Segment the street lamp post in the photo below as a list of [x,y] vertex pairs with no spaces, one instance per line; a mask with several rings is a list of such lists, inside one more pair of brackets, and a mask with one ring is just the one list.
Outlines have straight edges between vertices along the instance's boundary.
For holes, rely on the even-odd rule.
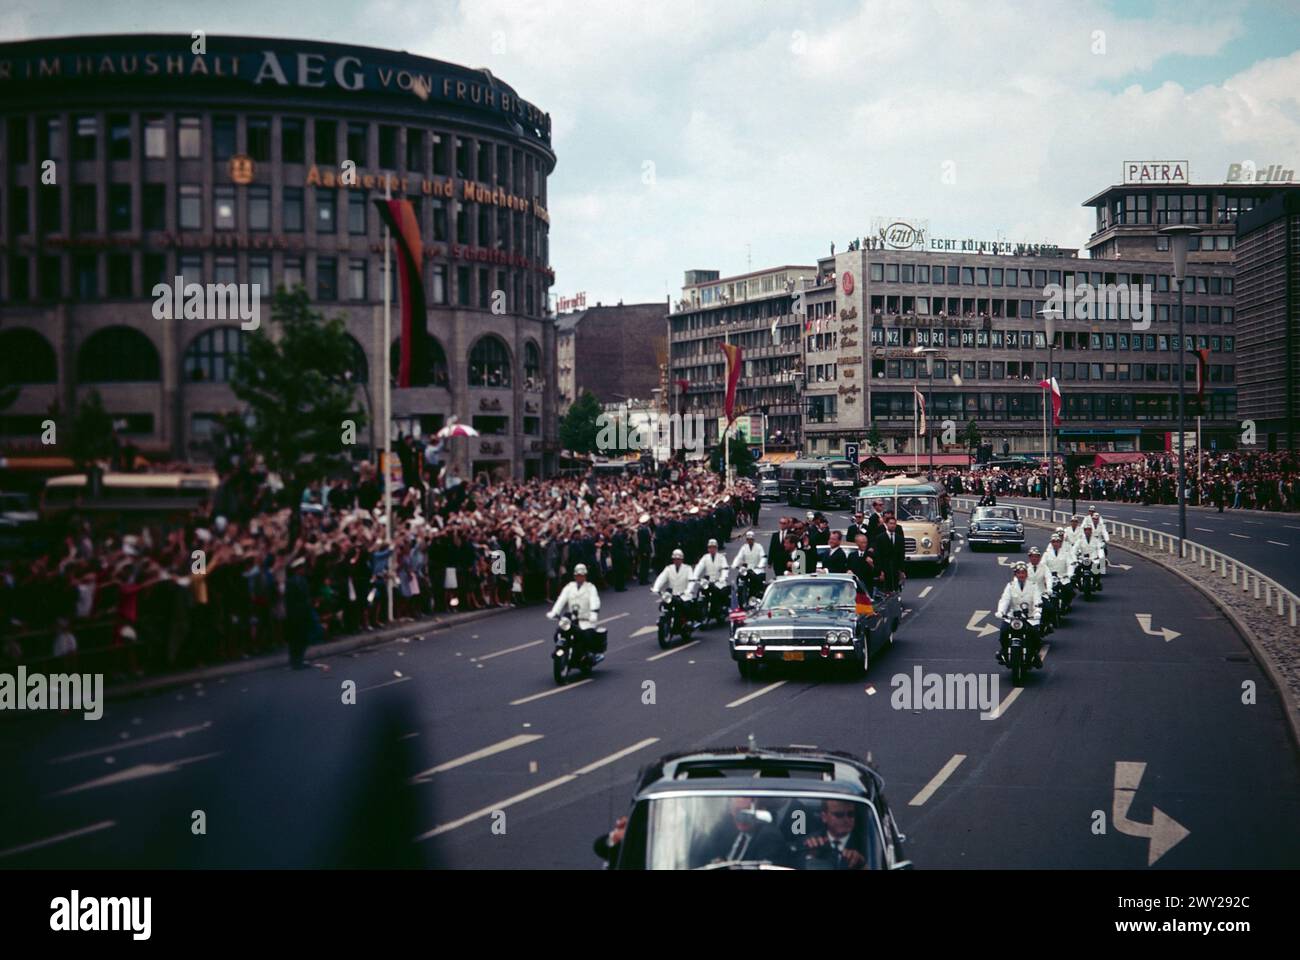
[[[913,352],[924,357],[929,384],[926,402],[927,412],[933,419],[933,371],[934,355],[939,351],[935,347],[915,347]],[[928,480],[934,481],[934,465],[933,432],[928,421],[926,427],[927,447],[929,455]]]
[[1178,435],[1179,457],[1178,480],[1179,525],[1179,557],[1183,556],[1186,533],[1186,510],[1185,417],[1185,364],[1186,348],[1184,306],[1184,290],[1186,275],[1186,267],[1190,236],[1200,232],[1200,228],[1193,224],[1171,224],[1161,228],[1159,232],[1170,238],[1170,246],[1173,257],[1174,275],[1178,290],[1178,326],[1179,336],[1178,363],[1179,409],[1178,413],[1179,431]]
[[[1051,308],[1045,308],[1039,311],[1044,320],[1049,353],[1046,379],[1050,385],[1053,375],[1054,337],[1056,330],[1056,323],[1062,316],[1062,310]],[[1049,471],[1048,482],[1052,522],[1055,523],[1055,499],[1054,470],[1057,441],[1057,428],[1054,415],[1051,425],[1051,441],[1046,452],[1049,462]],[[1046,420],[1046,404],[1051,403],[1051,397],[1043,396],[1045,407],[1044,414]]]

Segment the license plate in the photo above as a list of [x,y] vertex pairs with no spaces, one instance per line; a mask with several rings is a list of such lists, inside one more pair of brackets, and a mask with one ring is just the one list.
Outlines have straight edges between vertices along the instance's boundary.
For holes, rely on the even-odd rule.
[[788,661],[804,661],[804,651],[787,651],[783,653],[783,660]]

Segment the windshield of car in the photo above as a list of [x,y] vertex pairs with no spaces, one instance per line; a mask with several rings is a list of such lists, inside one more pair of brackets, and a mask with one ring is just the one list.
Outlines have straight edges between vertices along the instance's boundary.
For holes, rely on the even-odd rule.
[[984,508],[978,512],[977,519],[984,520],[988,519],[999,520],[1016,520],[1016,511],[1012,508]]
[[733,793],[698,796],[671,796],[650,800],[646,866],[651,869],[740,869],[767,866],[786,869],[882,869],[882,846],[873,814],[864,801],[853,798],[833,799],[799,796],[753,796]]
[[829,468],[827,472],[831,480],[855,480],[856,470],[851,466],[846,465]]
[[931,496],[908,495],[900,494],[898,499],[897,516],[900,521],[921,521],[934,522],[939,519],[938,502],[937,497]]
[[856,596],[854,584],[844,580],[810,580],[791,582],[776,582],[769,587],[764,597],[760,610],[772,610],[776,613],[776,607],[799,611],[831,608],[842,605],[854,605]]

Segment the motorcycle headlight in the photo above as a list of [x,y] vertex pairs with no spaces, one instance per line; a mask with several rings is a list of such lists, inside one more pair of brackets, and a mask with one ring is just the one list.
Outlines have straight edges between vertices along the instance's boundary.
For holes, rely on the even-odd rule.
[[672,595],[671,591],[667,590],[661,592],[661,600],[665,603],[671,602]]
[[1011,624],[1012,630],[1020,630],[1023,626],[1023,622],[1018,618],[1012,620]]
[[559,620],[559,629],[562,631],[567,631],[570,629],[572,621],[569,617],[564,617]]

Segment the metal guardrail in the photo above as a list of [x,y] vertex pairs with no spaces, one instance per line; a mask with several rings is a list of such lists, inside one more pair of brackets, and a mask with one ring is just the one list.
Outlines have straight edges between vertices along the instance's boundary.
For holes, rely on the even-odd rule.
[[[1240,583],[1242,593],[1249,594],[1253,588],[1254,598],[1281,617],[1287,617],[1290,627],[1296,628],[1300,597],[1268,576],[1228,555],[1191,540],[1183,540],[1181,558],[1196,560],[1211,573],[1218,572],[1223,580],[1230,579],[1234,586]],[[1147,545],[1171,555],[1178,554],[1178,538],[1162,531],[1114,520],[1105,520],[1112,536]],[[1016,507],[1021,516],[1053,525],[1067,526],[1072,514],[1059,510],[1053,513],[1049,509],[1018,504],[1008,504]],[[977,499],[957,497],[950,500],[954,509],[969,512],[977,505]]]

